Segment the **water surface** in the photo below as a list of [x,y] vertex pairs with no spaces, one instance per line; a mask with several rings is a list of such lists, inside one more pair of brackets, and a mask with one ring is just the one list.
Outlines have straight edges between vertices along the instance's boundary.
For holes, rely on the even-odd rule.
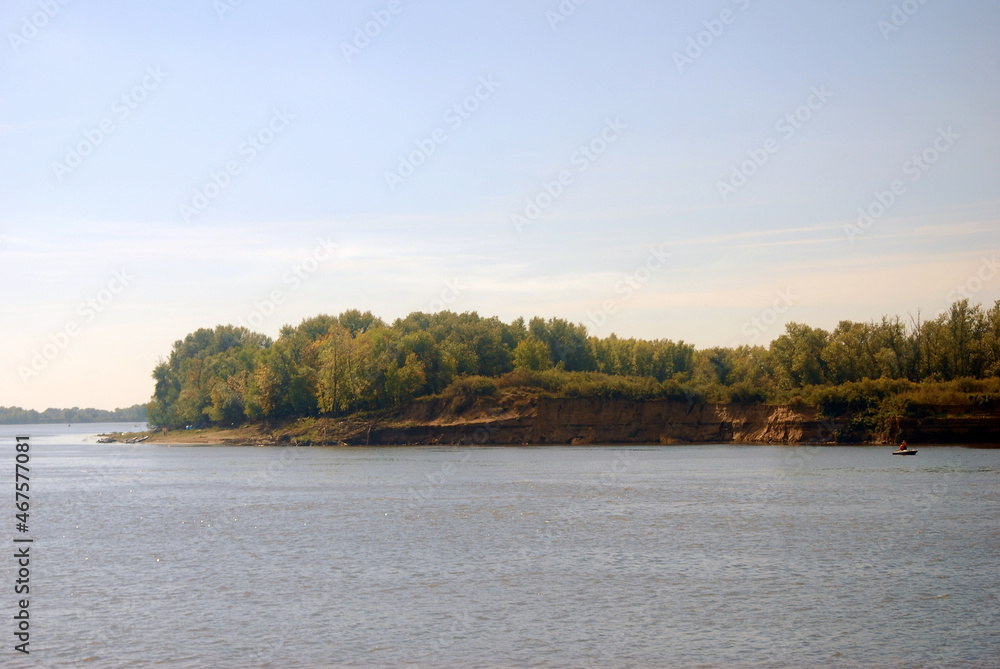
[[[996,666],[1000,651],[1000,451],[920,446],[917,457],[891,457],[888,448],[721,446],[664,447],[270,448],[100,445],[75,426],[0,426],[3,451],[12,461],[14,433],[32,433],[32,664],[47,666],[417,667],[852,666]],[[4,586],[3,611],[15,611],[11,589]],[[3,580],[13,582],[11,560],[3,562]]]

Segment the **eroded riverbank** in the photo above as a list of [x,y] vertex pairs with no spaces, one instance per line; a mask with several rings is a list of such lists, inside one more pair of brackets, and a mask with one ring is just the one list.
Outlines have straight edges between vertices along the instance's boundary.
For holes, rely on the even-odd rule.
[[444,444],[540,445],[553,444],[685,444],[718,443],[773,444],[891,444],[903,439],[922,444],[1000,445],[1000,417],[994,413],[970,414],[957,407],[931,407],[923,418],[898,417],[890,420],[881,433],[859,428],[853,416],[831,418],[819,416],[815,409],[785,406],[616,400],[597,398],[549,398],[537,396],[498,400],[482,399],[466,409],[457,412],[442,400],[419,401],[395,413],[374,416],[339,418],[305,418],[286,422],[256,423],[224,428],[174,430],[151,433],[150,443],[245,445],[389,445]]

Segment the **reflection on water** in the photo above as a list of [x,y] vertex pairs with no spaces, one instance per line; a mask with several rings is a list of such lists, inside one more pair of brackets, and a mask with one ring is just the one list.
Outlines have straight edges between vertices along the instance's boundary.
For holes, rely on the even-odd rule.
[[[55,666],[118,666],[143,662],[168,666],[469,666],[997,666],[1000,600],[1000,451],[922,447],[917,458],[893,458],[881,448],[694,447],[392,448],[308,449],[100,445],[54,435],[32,449],[32,530],[37,558],[32,575],[32,660]],[[9,584],[13,571],[7,560],[2,576]]]

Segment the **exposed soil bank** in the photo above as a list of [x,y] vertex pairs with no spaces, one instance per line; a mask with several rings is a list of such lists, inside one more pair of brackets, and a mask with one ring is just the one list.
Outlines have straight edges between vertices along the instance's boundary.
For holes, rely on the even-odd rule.
[[900,437],[914,444],[1000,444],[1000,414],[966,414],[967,408],[933,407],[926,418],[895,418],[884,435],[851,429],[848,416],[832,420],[818,418],[814,409],[781,406],[616,400],[597,398],[545,398],[523,393],[508,393],[499,398],[481,397],[467,407],[457,407],[442,399],[421,400],[395,413],[369,418],[307,418],[283,424],[249,424],[231,429],[177,430],[154,434],[149,441],[159,443],[257,445],[340,445],[492,444],[496,445],[587,444],[678,444],[723,443],[772,444],[898,443]]

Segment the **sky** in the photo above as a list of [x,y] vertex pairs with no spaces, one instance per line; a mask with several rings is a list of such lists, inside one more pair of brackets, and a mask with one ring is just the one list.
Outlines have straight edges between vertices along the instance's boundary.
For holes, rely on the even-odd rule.
[[477,311],[481,316],[566,318],[597,335],[685,340],[701,347],[770,343],[792,321],[832,330],[842,320],[933,318],[962,296],[989,307],[1000,293],[1000,5],[992,0],[896,0],[671,2],[586,0],[383,0],[325,3],[296,0],[177,0],[170,2],[6,0],[0,8],[0,305],[0,406],[111,408],[149,401],[153,368],[177,340],[199,328],[234,323],[276,337],[282,325],[358,307],[390,321],[416,311]]

